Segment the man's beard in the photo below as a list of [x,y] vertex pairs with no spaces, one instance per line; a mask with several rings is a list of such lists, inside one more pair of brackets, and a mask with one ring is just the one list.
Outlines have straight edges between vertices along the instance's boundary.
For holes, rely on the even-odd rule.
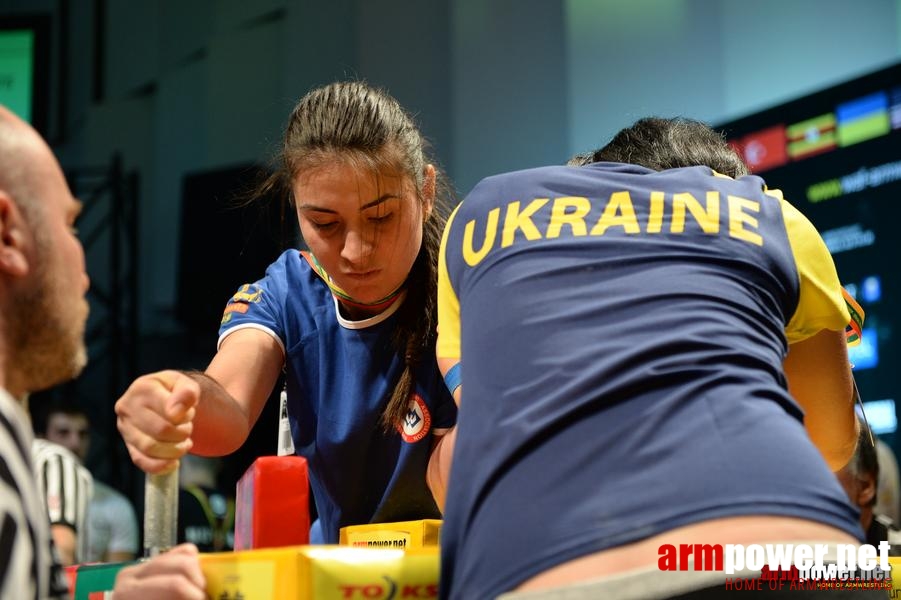
[[84,342],[85,314],[80,305],[85,300],[73,294],[67,294],[72,298],[67,301],[62,287],[52,276],[49,269],[39,267],[35,274],[36,286],[19,295],[14,302],[15,317],[11,322],[10,340],[13,357],[28,392],[43,390],[75,378],[86,365],[87,355]]

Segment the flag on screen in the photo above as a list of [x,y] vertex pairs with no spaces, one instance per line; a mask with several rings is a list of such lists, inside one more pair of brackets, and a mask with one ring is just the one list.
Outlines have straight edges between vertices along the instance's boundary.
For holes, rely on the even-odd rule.
[[787,149],[788,154],[793,160],[798,160],[836,148],[836,121],[834,113],[827,113],[822,115],[793,124],[786,128],[786,136],[788,140]]
[[751,171],[757,173],[783,165],[789,160],[786,151],[786,133],[784,124],[780,124],[749,134],[741,139],[739,144],[743,158]]
[[836,110],[838,125],[838,142],[841,147],[847,146],[887,134],[891,129],[888,108],[888,96],[885,92],[880,91],[839,105]]

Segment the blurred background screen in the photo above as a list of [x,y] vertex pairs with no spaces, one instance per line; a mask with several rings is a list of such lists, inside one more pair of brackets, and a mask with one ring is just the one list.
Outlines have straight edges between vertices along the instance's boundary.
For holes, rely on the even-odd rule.
[[898,326],[901,238],[896,228],[901,214],[901,65],[896,65],[717,126],[741,152],[754,173],[762,175],[769,187],[782,190],[786,199],[804,213],[820,231],[834,259],[842,283],[867,313],[861,343],[848,349],[870,425],[893,446],[896,428],[896,398],[901,378],[896,339]]
[[0,102],[22,118],[30,123],[40,132],[45,133],[48,114],[47,89],[49,79],[48,57],[49,59],[48,34],[50,21],[48,16],[12,16],[3,18],[0,22]]

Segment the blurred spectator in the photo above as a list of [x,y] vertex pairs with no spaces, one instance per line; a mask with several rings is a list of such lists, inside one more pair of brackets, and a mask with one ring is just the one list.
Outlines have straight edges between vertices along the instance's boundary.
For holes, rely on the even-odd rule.
[[[128,498],[107,484],[94,479],[94,492],[89,504],[87,520],[87,544],[82,558],[82,562],[117,562],[134,560],[137,555],[139,539],[138,534],[138,523],[134,508]],[[90,444],[90,424],[87,414],[73,403],[51,403],[47,411],[45,420],[35,420],[36,435],[63,446],[73,453],[83,463],[87,455]]]
[[187,454],[181,458],[179,473],[180,484],[178,520],[178,543],[189,542],[196,544],[200,551],[215,552],[232,550],[234,546],[235,501],[233,492],[229,493],[221,490],[218,481],[221,464],[220,459]]
[[894,453],[890,446],[880,438],[876,438],[876,450],[879,467],[879,475],[877,487],[876,503],[874,507],[874,513],[890,517],[894,523],[901,523],[901,480],[898,463]]
[[887,540],[891,543],[890,556],[901,556],[901,532],[895,526],[890,516],[878,512],[876,500],[879,494],[880,468],[880,457],[877,450],[880,440],[873,437],[866,423],[860,420],[860,432],[856,452],[848,464],[836,473],[839,481],[853,503],[860,511],[860,522],[866,534],[866,543],[877,547],[880,541]]

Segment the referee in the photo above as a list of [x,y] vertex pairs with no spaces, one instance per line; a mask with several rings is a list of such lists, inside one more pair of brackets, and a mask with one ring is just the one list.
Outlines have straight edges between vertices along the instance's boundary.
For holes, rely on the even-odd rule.
[[[72,196],[59,165],[48,146],[32,128],[0,104],[0,599],[40,600],[69,598],[66,582],[62,578],[49,531],[48,513],[36,482],[32,459],[33,436],[26,407],[28,395],[76,377],[87,362],[84,335],[88,307],[85,296],[89,285],[82,248],[73,227],[81,205]],[[115,580],[114,593],[116,600],[205,600],[205,582],[194,545],[182,545],[152,560],[122,569]],[[50,459],[38,477],[46,476],[48,500],[57,480],[65,488],[78,487],[77,478],[69,480]],[[62,504],[67,491],[59,499],[60,518],[71,508]]]
[[84,562],[88,554],[87,516],[88,508],[93,492],[93,477],[72,452],[60,445],[41,438],[36,438],[32,444],[32,459],[40,493],[46,506],[51,526],[51,534],[62,564],[66,566]]

